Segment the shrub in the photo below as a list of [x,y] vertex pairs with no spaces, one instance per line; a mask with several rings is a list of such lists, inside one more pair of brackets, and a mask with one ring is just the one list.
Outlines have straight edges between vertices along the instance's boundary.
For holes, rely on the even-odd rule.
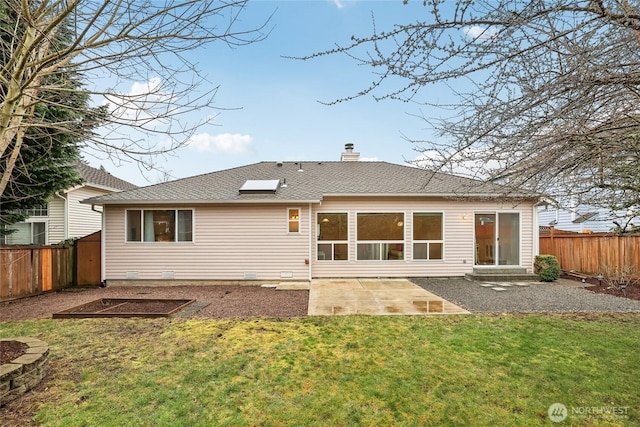
[[560,270],[559,264],[556,257],[552,255],[539,255],[535,257],[534,268],[534,272],[540,276],[541,281],[546,282],[550,282],[558,279]]

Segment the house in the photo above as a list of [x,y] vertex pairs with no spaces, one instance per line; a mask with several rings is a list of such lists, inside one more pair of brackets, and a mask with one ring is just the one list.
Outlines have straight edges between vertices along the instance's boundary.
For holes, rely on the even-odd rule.
[[103,279],[109,284],[125,284],[129,281],[163,281],[179,283],[222,280],[307,280],[318,277],[388,277],[461,276],[482,269],[508,269],[531,273],[538,243],[537,196],[518,194],[505,195],[501,186],[446,174],[434,174],[419,168],[380,162],[361,162],[352,145],[348,144],[340,162],[263,162],[88,199],[84,203],[102,206],[104,211],[103,246]]
[[570,199],[567,205],[570,207],[564,208],[548,204],[538,208],[538,217],[540,226],[553,226],[559,230],[583,233],[600,232],[609,232],[615,230],[619,224],[622,228],[629,223],[638,226],[640,221],[633,213],[627,212],[611,212],[605,209],[587,205],[579,205]]
[[85,236],[101,229],[102,223],[102,214],[88,205],[79,203],[83,199],[136,188],[133,184],[113,176],[103,169],[98,169],[81,162],[76,162],[76,168],[84,183],[75,187],[57,193],[46,205],[27,210],[29,216],[25,221],[9,226],[16,231],[3,237],[2,243],[7,245],[26,244],[55,244],[68,239]]

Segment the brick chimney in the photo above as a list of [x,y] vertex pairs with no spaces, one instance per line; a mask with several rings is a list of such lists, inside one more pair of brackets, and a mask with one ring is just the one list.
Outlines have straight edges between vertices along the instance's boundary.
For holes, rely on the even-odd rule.
[[342,153],[341,157],[341,161],[345,162],[350,161],[359,161],[360,155],[360,153],[356,152],[353,151],[354,145],[353,143],[348,143],[346,144],[345,145],[345,152]]

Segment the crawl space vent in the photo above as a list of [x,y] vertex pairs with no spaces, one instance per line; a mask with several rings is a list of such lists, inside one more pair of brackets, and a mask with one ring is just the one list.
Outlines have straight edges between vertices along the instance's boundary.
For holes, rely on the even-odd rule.
[[161,278],[164,279],[175,279],[175,272],[173,271],[162,271],[161,274]]
[[256,280],[257,278],[257,272],[253,271],[246,271],[248,272],[244,272],[244,279],[247,280]]

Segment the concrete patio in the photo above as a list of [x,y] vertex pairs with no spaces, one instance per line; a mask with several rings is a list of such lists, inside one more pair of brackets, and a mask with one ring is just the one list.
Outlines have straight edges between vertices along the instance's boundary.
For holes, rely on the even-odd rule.
[[356,314],[379,315],[423,315],[446,314],[466,314],[470,312],[427,291],[405,279],[313,279],[310,285],[308,315],[339,315]]

